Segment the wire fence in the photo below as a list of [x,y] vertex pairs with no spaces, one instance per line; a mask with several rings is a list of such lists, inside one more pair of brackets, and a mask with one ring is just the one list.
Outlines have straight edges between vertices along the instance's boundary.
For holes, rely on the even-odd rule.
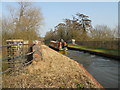
[[[23,70],[23,67],[28,65],[28,64],[32,63],[32,59],[34,59],[32,57],[35,52],[35,50],[33,53],[32,48],[33,44],[26,45],[22,44],[22,49],[21,47],[22,51],[20,49],[16,48],[12,49],[14,48],[12,48],[9,49],[9,47],[15,46],[18,47],[18,44],[11,44],[9,45],[1,45],[0,48],[2,48],[2,52],[3,51],[5,52],[4,53],[8,53],[5,55],[7,55],[4,59],[3,57],[1,62],[2,64],[2,68],[6,66],[6,69],[0,72],[1,74],[10,73],[8,74],[12,73],[13,74],[18,73]],[[16,53],[20,52],[19,53],[19,55],[15,55],[12,53],[6,52],[8,50],[5,51],[4,50],[6,50],[3,48],[7,48],[9,50],[10,50],[10,52],[13,51]],[[10,53],[10,57],[9,55]],[[18,51],[15,51],[16,50]]]

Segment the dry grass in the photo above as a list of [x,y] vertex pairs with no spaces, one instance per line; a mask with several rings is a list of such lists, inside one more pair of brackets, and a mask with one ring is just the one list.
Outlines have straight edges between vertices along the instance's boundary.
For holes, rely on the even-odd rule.
[[75,62],[69,58],[55,51],[54,51],[46,46],[43,45],[42,48],[43,60],[40,60],[36,63],[34,63],[25,68],[25,72],[20,74],[20,75],[15,76],[3,75],[3,88],[99,88],[91,79],[91,78],[86,75],[84,70],[80,68],[78,63]]

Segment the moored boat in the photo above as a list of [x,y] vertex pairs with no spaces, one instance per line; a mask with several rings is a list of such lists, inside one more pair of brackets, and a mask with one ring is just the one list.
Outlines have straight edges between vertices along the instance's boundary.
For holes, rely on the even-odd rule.
[[50,41],[49,46],[50,47],[57,50],[61,51],[65,51],[68,50],[67,45],[67,43],[65,42],[54,41]]

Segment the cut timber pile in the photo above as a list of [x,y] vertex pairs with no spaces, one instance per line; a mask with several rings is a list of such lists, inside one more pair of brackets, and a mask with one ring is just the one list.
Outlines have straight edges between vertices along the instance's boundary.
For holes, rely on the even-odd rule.
[[3,82],[3,87],[8,88],[6,87],[15,88],[98,88],[96,89],[100,88],[100,86],[94,82],[94,81],[91,77],[87,75],[85,69],[81,68],[79,64],[73,60],[55,51],[44,45],[42,45],[42,52],[43,60],[35,61],[30,65],[25,68],[25,72],[20,74],[21,75],[13,76],[4,75],[3,78],[4,84]]

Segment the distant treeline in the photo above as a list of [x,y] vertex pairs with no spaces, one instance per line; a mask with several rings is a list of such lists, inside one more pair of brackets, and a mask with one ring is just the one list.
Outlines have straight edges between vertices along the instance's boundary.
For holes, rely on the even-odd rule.
[[[88,19],[89,17],[83,14],[77,13],[76,16],[73,16],[73,19],[64,19],[64,23],[61,23],[56,26],[55,26],[54,30],[50,30],[50,31],[46,33],[45,38],[45,42],[47,43],[51,40],[60,40],[61,38],[65,40],[67,42],[71,41],[71,39],[75,39],[77,41],[93,41],[91,42],[98,41],[114,41],[118,40],[118,29],[117,25],[116,27],[112,29],[110,28],[106,25],[97,25],[93,28],[92,24],[90,23],[93,22],[89,19]],[[112,43],[105,43],[108,44],[115,44],[111,42]],[[113,45],[114,49],[116,46]],[[93,45],[93,44],[94,43],[90,44]],[[106,45],[107,47],[109,46],[107,45]]]

